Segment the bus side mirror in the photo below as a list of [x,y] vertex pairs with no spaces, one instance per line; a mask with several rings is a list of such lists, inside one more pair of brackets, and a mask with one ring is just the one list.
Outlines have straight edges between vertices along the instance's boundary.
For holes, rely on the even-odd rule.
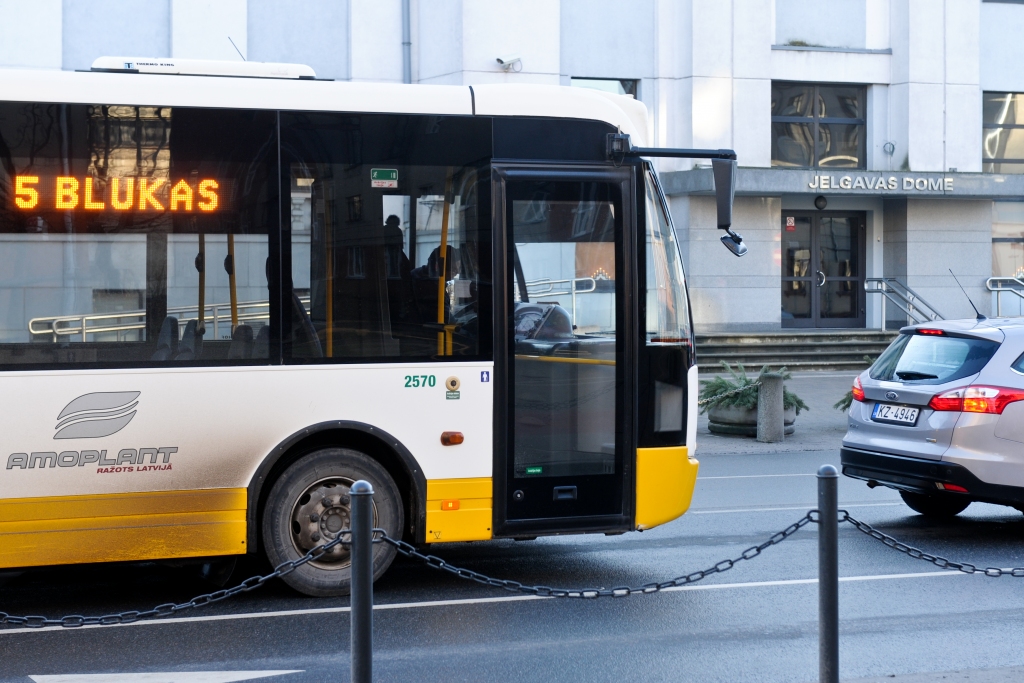
[[747,248],[742,241],[742,237],[731,230],[735,188],[735,177],[736,161],[727,159],[712,159],[712,166],[717,208],[717,220],[718,228],[726,231],[726,235],[722,236],[721,241],[732,253],[738,257],[742,256],[747,252]]

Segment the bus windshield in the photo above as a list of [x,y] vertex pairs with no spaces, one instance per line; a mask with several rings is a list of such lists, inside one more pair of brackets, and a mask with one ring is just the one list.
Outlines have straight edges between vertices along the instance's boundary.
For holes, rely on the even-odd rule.
[[690,343],[689,313],[682,264],[673,229],[652,171],[648,168],[645,175],[646,201],[646,282],[647,294],[646,335],[648,343]]

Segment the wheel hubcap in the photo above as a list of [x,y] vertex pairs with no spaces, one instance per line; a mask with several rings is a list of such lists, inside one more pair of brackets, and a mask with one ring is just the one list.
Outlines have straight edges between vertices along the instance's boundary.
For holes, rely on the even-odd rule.
[[[296,550],[302,555],[316,547],[334,540],[342,529],[349,529],[351,520],[351,503],[349,492],[352,480],[341,478],[331,478],[316,482],[306,489],[293,506],[291,517],[292,540]],[[349,566],[351,559],[349,549],[340,544],[308,564],[322,569],[337,570]],[[374,524],[376,527],[377,515],[374,506]]]

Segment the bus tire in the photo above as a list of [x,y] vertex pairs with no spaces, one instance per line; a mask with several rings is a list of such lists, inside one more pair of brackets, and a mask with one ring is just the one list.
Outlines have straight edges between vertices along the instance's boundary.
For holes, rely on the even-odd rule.
[[[326,448],[309,453],[291,464],[274,483],[266,501],[262,518],[262,537],[267,558],[273,566],[302,557],[311,549],[335,538],[339,530],[350,526],[350,500],[347,489],[357,480],[367,480],[373,487],[374,527],[385,529],[391,538],[400,538],[404,522],[401,494],[392,478],[381,464],[362,452],[344,448]],[[340,545],[317,560],[308,562],[281,578],[290,586],[305,595],[319,597],[349,595],[351,581],[349,549]],[[395,548],[383,542],[373,545],[373,576],[374,582],[384,573],[396,555]]]

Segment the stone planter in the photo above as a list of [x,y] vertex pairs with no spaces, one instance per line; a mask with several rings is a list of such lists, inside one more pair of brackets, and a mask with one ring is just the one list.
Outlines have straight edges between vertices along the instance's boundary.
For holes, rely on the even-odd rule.
[[[717,406],[708,409],[709,429],[712,433],[734,435],[757,436],[757,408],[748,409],[731,406]],[[784,435],[791,435],[794,431],[796,412],[795,408],[789,408],[784,411]]]

